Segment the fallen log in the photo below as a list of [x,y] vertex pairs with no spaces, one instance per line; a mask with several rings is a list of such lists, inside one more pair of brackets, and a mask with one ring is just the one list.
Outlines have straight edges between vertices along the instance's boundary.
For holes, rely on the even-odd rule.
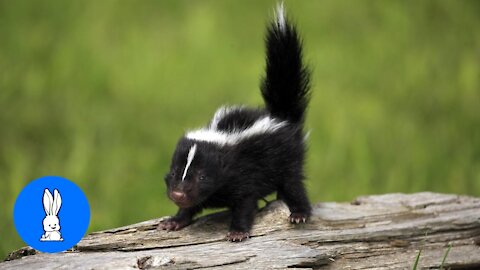
[[200,268],[223,269],[362,269],[412,269],[420,250],[418,269],[437,269],[442,266],[446,269],[480,269],[480,198],[424,192],[413,194],[391,194],[360,197],[350,203],[319,203],[313,206],[313,216],[307,224],[292,225],[287,222],[288,209],[281,200],[270,203],[258,213],[250,239],[240,243],[230,243],[225,240],[230,214],[226,211],[202,217],[189,227],[177,232],[167,232],[156,229],[161,218],[127,226],[89,234],[71,251],[54,254],[38,253],[28,247],[11,253],[5,262],[0,263],[0,269],[147,269],[151,268],[170,269],[195,269]]

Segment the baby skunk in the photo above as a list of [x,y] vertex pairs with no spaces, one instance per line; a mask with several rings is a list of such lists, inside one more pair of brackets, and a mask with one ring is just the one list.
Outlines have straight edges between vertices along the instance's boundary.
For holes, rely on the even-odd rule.
[[294,26],[285,17],[283,6],[279,5],[276,11],[276,20],[269,25],[266,36],[266,73],[261,86],[261,91],[265,104],[265,109],[249,108],[242,106],[222,107],[217,110],[208,125],[200,129],[188,132],[179,140],[172,159],[170,172],[165,177],[169,198],[180,208],[175,216],[160,223],[159,229],[170,230],[178,230],[190,224],[194,216],[204,208],[228,207],[231,211],[232,218],[227,239],[231,241],[241,241],[248,237],[257,209],[257,201],[276,191],[278,198],[284,200],[291,212],[289,220],[292,223],[306,222],[311,213],[311,208],[303,183],[304,176],[305,136],[303,129],[306,108],[309,100],[309,70],[302,61],[302,52],[301,41]]

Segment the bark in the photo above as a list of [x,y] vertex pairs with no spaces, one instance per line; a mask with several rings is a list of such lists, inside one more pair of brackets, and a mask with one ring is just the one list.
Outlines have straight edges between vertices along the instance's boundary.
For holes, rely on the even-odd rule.
[[119,228],[89,234],[71,251],[54,254],[38,253],[28,247],[11,253],[5,262],[0,263],[0,269],[144,269],[154,268],[163,269],[287,269],[412,269],[417,256],[421,252],[418,269],[440,268],[446,251],[451,247],[443,265],[444,269],[480,269],[480,198],[426,192],[413,194],[391,194],[361,197],[350,203],[320,203],[313,206],[313,215],[307,224],[288,224],[289,209],[280,201],[273,202],[259,212],[250,239],[240,243],[231,243],[224,240],[230,217],[228,211],[202,217],[189,227],[177,232],[157,231],[157,226],[161,218]]

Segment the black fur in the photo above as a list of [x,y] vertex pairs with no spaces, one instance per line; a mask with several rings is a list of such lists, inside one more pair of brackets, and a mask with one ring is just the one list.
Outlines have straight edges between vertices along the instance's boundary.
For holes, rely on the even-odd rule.
[[301,41],[294,26],[290,24],[286,20],[286,24],[282,31],[277,22],[273,22],[267,30],[266,43],[267,50],[266,69],[266,78],[262,81],[261,91],[268,110],[272,115],[283,119],[287,119],[293,122],[298,123],[303,121],[306,107],[308,106],[310,82],[309,84],[310,70],[303,64],[302,57],[302,46]]
[[[304,186],[305,135],[303,131],[303,124],[309,97],[309,71],[302,61],[302,51],[301,42],[293,25],[286,21],[285,28],[276,22],[272,23],[267,30],[266,43],[267,52],[266,65],[266,75],[262,83],[261,90],[265,103],[265,109],[252,109],[244,107],[233,108],[216,121],[216,131],[225,133],[244,132],[253,126],[260,119],[271,116],[277,123],[284,122],[281,126],[273,131],[254,134],[243,138],[235,143],[224,144],[193,139],[186,135],[180,139],[172,159],[171,172],[165,177],[169,197],[180,207],[177,215],[170,219],[163,221],[160,225],[160,229],[176,230],[190,224],[194,216],[204,208],[211,207],[228,207],[232,213],[230,232],[227,236],[231,241],[241,241],[248,236],[256,213],[258,200],[276,191],[277,196],[285,201],[291,212],[290,222],[295,223],[304,222],[310,216],[311,208]],[[193,160],[183,181],[182,176],[186,166],[188,153],[194,144],[197,148]],[[213,118],[207,127],[215,125]]]

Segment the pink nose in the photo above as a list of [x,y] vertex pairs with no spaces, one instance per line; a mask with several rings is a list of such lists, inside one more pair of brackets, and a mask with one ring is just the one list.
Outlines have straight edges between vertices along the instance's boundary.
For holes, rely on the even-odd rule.
[[177,191],[172,191],[170,195],[171,195],[171,198],[175,201],[181,202],[185,200],[186,196],[187,195],[183,192]]

